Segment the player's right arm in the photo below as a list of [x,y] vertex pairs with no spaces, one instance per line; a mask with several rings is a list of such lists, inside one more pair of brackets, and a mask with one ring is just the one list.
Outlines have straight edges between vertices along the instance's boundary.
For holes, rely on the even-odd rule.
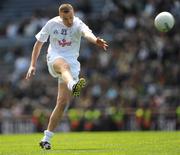
[[40,53],[42,47],[44,43],[45,42],[46,42],[49,36],[49,22],[46,23],[46,24],[36,36],[37,41],[35,42],[32,52],[31,61],[30,66],[26,75],[26,79],[29,79],[33,76],[31,75],[35,75],[36,67],[37,60]]
[[44,43],[37,40],[34,45],[32,52],[31,61],[30,66],[26,75],[26,79],[29,79],[33,76],[31,75],[35,75],[36,67],[37,60],[40,53],[42,47]]

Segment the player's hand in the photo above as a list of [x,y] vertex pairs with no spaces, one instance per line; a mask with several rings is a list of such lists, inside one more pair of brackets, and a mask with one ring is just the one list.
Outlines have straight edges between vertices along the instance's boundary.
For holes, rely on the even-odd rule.
[[96,44],[105,50],[107,50],[108,46],[107,42],[104,40],[98,37],[97,36]]
[[32,66],[30,66],[26,75],[26,79],[28,80],[29,79],[34,75],[35,75],[36,68]]

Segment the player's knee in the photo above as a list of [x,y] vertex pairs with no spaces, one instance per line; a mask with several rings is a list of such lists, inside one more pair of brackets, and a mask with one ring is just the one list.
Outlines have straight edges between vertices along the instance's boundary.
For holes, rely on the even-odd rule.
[[70,68],[69,64],[65,63],[64,63],[61,68],[63,70],[70,70]]
[[70,70],[70,67],[68,63],[62,62],[64,63],[54,63],[53,68],[54,66],[54,70],[58,73],[62,73],[63,71]]

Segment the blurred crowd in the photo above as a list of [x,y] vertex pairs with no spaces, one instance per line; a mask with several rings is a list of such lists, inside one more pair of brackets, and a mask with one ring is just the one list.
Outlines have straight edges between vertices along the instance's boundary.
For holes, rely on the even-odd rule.
[[[85,1],[81,0],[75,1],[69,1],[74,5],[76,12],[76,16],[80,17],[92,30],[96,35],[105,39],[109,44],[109,49],[105,52],[83,39],[82,41],[79,60],[81,63],[81,76],[86,78],[88,83],[80,98],[72,99],[67,111],[65,113],[62,130],[67,130],[80,131],[84,130],[88,131],[99,130],[171,130],[180,129],[180,30],[180,2],[177,0],[168,1],[164,0],[142,0],[138,1],[132,0],[103,0],[103,5],[99,10],[95,10],[92,0]],[[37,71],[35,77],[28,82],[24,78],[28,68],[30,60],[32,47],[35,40],[34,36],[49,19],[58,14],[58,7],[51,10],[39,9],[34,11],[31,17],[21,18],[17,20],[4,22],[0,27],[0,39],[5,38],[16,41],[18,37],[25,38],[30,38],[27,44],[21,44],[10,46],[0,48],[0,116],[0,128],[5,117],[6,118],[13,119],[28,116],[34,125],[34,131],[42,131],[46,127],[49,116],[52,110],[55,105],[57,92],[57,80],[52,78],[48,73],[46,63],[46,53],[47,45],[44,46],[38,61]],[[174,15],[176,23],[173,29],[167,33],[160,33],[154,28],[153,21],[156,15],[163,11],[169,11]]]

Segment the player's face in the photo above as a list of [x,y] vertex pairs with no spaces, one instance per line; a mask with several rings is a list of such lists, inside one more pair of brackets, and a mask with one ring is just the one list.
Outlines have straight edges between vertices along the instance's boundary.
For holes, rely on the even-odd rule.
[[71,27],[73,25],[74,13],[75,12],[71,11],[67,13],[60,13],[60,17],[62,18],[64,25],[68,26],[66,27]]

